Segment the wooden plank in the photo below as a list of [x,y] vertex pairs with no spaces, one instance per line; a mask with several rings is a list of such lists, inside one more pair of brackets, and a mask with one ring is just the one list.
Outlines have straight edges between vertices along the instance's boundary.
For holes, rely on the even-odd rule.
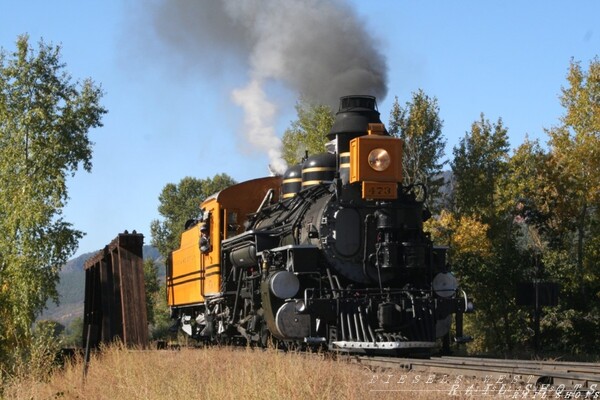
[[145,346],[147,343],[147,322],[145,306],[145,295],[143,281],[143,265],[140,258],[125,248],[119,247],[119,256],[121,272],[121,286],[124,341],[129,345],[140,345]]

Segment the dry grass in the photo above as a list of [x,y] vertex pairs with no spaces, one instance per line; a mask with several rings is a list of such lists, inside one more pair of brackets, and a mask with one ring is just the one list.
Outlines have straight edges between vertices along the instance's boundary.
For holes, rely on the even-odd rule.
[[[399,398],[430,399],[445,397],[455,399],[474,397],[463,394],[451,396],[451,391],[455,378],[434,377],[429,376],[403,372],[373,372],[364,367],[330,359],[324,356],[308,357],[302,354],[244,349],[219,348],[148,351],[133,351],[112,347],[92,357],[86,380],[83,384],[83,365],[81,360],[76,360],[52,374],[46,382],[34,381],[25,377],[5,385],[3,396],[9,399],[264,399],[395,399]],[[464,379],[460,383],[461,389],[466,389],[468,384]]]

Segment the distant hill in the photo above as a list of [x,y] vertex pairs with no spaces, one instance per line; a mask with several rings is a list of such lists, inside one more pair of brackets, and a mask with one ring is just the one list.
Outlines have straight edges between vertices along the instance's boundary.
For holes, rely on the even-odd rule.
[[[85,261],[96,254],[98,252],[89,252],[68,261],[59,274],[60,280],[57,289],[59,296],[59,306],[50,300],[46,305],[46,309],[38,319],[41,320],[53,320],[58,322],[65,326],[69,325],[73,319],[83,315],[84,305],[85,277],[84,267]],[[143,247],[143,251],[144,259],[152,259],[156,261],[159,269],[159,277],[164,277],[165,273],[164,263],[157,249],[148,245]]]

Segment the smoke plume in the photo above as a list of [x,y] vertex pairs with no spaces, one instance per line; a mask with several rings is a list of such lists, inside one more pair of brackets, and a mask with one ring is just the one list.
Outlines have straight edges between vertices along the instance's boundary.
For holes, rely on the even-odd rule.
[[382,99],[387,93],[387,69],[385,59],[377,49],[375,40],[351,6],[344,0],[295,0],[291,1],[271,0],[159,0],[152,8],[154,23],[160,38],[184,60],[207,71],[216,71],[243,65],[248,72],[249,83],[243,88],[234,89],[231,99],[245,111],[245,133],[250,143],[269,154],[272,168],[280,172],[286,166],[281,159],[281,144],[274,127],[277,107],[267,96],[265,85],[271,80],[279,82],[310,101],[335,107],[340,96],[351,94],[370,94]]

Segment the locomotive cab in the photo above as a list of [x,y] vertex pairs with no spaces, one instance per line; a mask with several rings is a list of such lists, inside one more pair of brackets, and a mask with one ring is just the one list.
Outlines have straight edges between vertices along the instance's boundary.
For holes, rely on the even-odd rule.
[[267,177],[253,180],[234,185],[215,194],[206,199],[200,206],[202,213],[202,218],[189,226],[182,234],[180,248],[172,252],[167,264],[167,287],[168,305],[176,309],[196,306],[205,302],[207,297],[217,296],[221,293],[222,278],[222,263],[221,244],[223,240],[244,232],[243,218],[257,210],[267,193],[271,191],[274,195],[273,201],[277,201],[281,177]]

